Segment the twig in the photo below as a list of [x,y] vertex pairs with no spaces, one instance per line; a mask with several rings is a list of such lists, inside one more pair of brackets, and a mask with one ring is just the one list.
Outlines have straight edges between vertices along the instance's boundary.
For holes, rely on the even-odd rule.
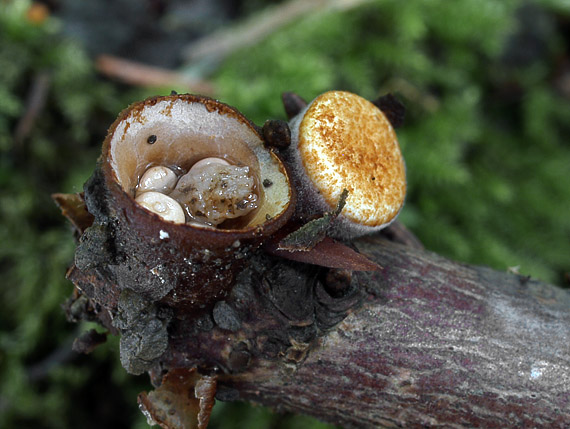
[[183,52],[183,59],[188,62],[194,62],[208,58],[220,61],[233,51],[247,47],[259,42],[275,31],[301,17],[310,13],[323,12],[334,10],[347,10],[369,2],[372,0],[290,0],[290,1],[257,14],[234,26],[229,27],[204,37],[190,44]]
[[45,71],[40,71],[34,78],[28,96],[26,104],[26,109],[24,114],[20,119],[17,125],[14,135],[14,141],[16,146],[20,146],[31,131],[40,112],[45,104],[51,79],[49,73]]
[[[362,428],[395,427],[570,427],[570,294],[566,291],[525,277],[453,262],[420,249],[384,242],[377,236],[362,238],[355,243],[360,251],[386,267],[380,272],[357,274],[362,289],[368,293],[364,306],[353,310],[346,318],[298,359],[291,359],[294,343],[276,359],[252,358],[245,370],[218,376],[218,398],[250,401],[292,412],[309,414],[334,424]],[[179,358],[180,363],[196,342],[205,350],[206,339],[187,336],[187,347]],[[268,330],[260,330],[262,339]],[[243,339],[243,331],[235,336]]]
[[195,79],[174,71],[127,60],[107,55],[100,55],[96,61],[96,67],[99,72],[111,78],[120,80],[128,84],[138,86],[173,87],[182,87],[191,92],[195,92],[203,94],[214,94],[214,87],[210,82],[203,80]]

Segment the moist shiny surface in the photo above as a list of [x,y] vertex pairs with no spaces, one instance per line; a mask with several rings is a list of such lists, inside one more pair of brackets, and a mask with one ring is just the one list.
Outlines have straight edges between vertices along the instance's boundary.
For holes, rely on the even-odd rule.
[[[248,166],[254,180],[259,206],[241,218],[220,225],[219,229],[238,229],[251,228],[267,223],[269,219],[277,218],[290,207],[291,195],[287,174],[279,159],[264,147],[261,138],[253,126],[235,110],[216,101],[189,95],[150,99],[132,106],[120,116],[112,128],[104,146],[105,155],[110,168],[110,179],[119,183],[124,192],[135,198],[139,180],[149,167],[159,165],[170,167],[179,176],[187,172],[196,162],[209,157],[221,158],[240,166]],[[274,185],[265,189],[259,185],[266,179]]]
[[249,172],[249,167],[241,167],[234,165],[227,165],[216,163],[210,163],[194,167],[185,175],[181,177],[171,195],[175,199],[184,207],[186,214],[190,219],[210,225],[217,225],[228,219],[232,219],[247,215],[258,206],[258,197],[254,189],[255,183]]

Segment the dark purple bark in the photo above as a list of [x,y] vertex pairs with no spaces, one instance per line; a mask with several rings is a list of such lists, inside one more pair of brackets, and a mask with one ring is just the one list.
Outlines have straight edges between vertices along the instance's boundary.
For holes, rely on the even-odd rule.
[[158,385],[166,372],[185,368],[217,382],[217,399],[250,401],[352,427],[402,426],[407,427],[570,427],[570,292],[518,275],[454,262],[424,250],[411,234],[397,222],[382,234],[357,240],[353,245],[384,269],[368,273],[323,268],[268,255],[261,250],[253,254],[227,298],[197,311],[173,313],[167,302],[147,300],[128,289],[118,287],[110,265],[129,263],[100,252],[109,246],[121,250],[115,234],[95,223],[87,229],[92,219],[75,223],[82,237],[75,261],[93,260],[97,263],[70,269],[68,276],[78,288],[66,305],[70,320],[97,320],[113,333],[121,333],[121,361],[130,372],[150,371],[153,384]]
[[[329,422],[356,427],[400,426],[409,427],[434,426],[523,427],[570,427],[570,295],[567,291],[520,276],[453,262],[431,253],[401,246],[374,238],[357,241],[358,248],[385,268],[382,272],[359,274],[360,285],[365,285],[367,296],[362,307],[349,314],[339,325],[302,351],[299,363],[282,353],[279,360],[254,359],[243,373],[219,377],[219,396],[256,402],[283,410],[309,414]],[[289,349],[306,347],[293,343]]]

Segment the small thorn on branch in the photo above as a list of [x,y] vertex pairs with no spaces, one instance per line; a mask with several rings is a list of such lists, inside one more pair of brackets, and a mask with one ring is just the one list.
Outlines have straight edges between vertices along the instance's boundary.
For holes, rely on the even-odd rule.
[[291,92],[284,92],[282,95],[282,100],[287,117],[289,120],[296,116],[297,114],[307,106],[307,102],[301,97],[295,93]]

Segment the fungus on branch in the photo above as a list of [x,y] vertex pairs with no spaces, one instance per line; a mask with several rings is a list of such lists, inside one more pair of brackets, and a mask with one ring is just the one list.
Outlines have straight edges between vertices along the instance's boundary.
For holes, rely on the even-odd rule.
[[[381,267],[347,244],[330,237],[343,239],[382,228],[393,220],[403,204],[405,189],[405,169],[394,131],[383,113],[370,102],[347,92],[329,92],[318,97],[289,123],[268,120],[262,128],[255,126],[234,108],[204,97],[178,94],[151,98],[126,108],[110,128],[97,169],[85,186],[85,196],[57,200],[85,204],[91,217],[81,216],[76,207],[69,211],[81,236],[74,265],[67,274],[77,287],[77,294],[67,311],[86,297],[87,304],[72,312],[99,321],[112,332],[121,334],[121,364],[134,375],[149,371],[155,384],[166,383],[161,394],[140,397],[148,413],[158,422],[164,406],[158,397],[176,395],[176,374],[187,374],[186,381],[197,388],[210,380],[207,394],[190,397],[193,407],[200,398],[200,420],[206,423],[215,390],[214,375],[238,373],[264,360],[287,359],[298,364],[309,354],[317,339],[359,305],[365,294],[351,270],[378,271]],[[326,275],[330,267],[343,275]],[[302,195],[296,209],[296,192]],[[180,408],[174,421],[186,411]],[[327,290],[326,282],[338,283]],[[297,110],[293,102],[287,112]]]
[[313,215],[333,211],[344,188],[350,193],[346,203],[332,234],[339,237],[353,237],[379,230],[390,224],[396,217],[403,205],[406,191],[405,165],[393,127],[384,113],[371,102],[354,94],[342,91],[330,91],[319,96],[291,120],[292,144],[285,153],[287,161],[292,167],[294,184],[299,195],[296,216],[309,221]]

